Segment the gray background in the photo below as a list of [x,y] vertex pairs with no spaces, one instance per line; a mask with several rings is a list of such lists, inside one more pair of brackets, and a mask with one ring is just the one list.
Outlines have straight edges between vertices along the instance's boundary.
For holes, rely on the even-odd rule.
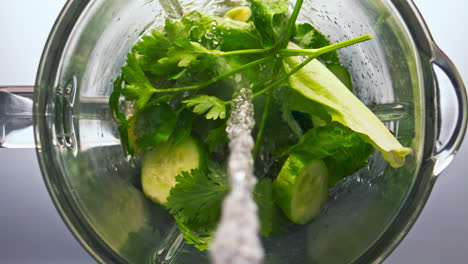
[[[60,219],[52,204],[42,181],[35,154],[32,150],[2,150],[0,152],[0,263],[93,263],[93,261],[74,239]],[[466,205],[468,198],[468,155],[468,140],[466,140],[461,150],[453,163],[439,179],[426,207],[412,230],[400,245],[385,262],[385,264],[404,263],[447,264],[459,264],[468,263],[468,209]],[[41,52],[51,27],[65,0],[0,0],[0,84],[33,84]],[[460,0],[415,0],[431,29],[435,39],[446,53],[452,58],[464,77],[468,82],[468,51],[466,50],[468,38],[468,27],[466,23],[466,11],[468,11],[468,2]]]

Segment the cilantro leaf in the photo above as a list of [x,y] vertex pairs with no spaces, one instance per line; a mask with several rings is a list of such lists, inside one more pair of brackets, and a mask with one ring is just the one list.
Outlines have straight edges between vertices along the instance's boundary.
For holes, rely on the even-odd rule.
[[134,155],[134,149],[132,144],[129,138],[128,129],[129,125],[125,113],[121,112],[119,108],[120,108],[120,98],[122,91],[123,80],[121,76],[119,76],[114,83],[114,88],[109,98],[109,104],[113,117],[118,125],[118,129],[124,153],[129,153],[127,154]]
[[171,190],[166,206],[172,214],[176,215],[181,220],[190,228],[197,229],[202,228],[210,230],[215,227],[220,217],[222,201],[229,190],[229,185],[225,171],[211,167],[209,172],[199,169],[192,170],[191,172],[183,172],[176,177],[177,184]]
[[184,141],[183,140],[191,135],[191,133],[193,125],[194,114],[187,110],[183,110],[179,115],[177,121],[175,130],[171,136],[173,144],[176,145],[180,142]]
[[207,15],[197,11],[193,11],[182,18],[182,21],[185,25],[185,27],[190,29],[188,38],[192,41],[201,43],[205,47],[209,49],[219,49],[222,51],[226,51],[261,48],[261,42],[260,37],[253,23],[247,22],[236,21],[228,18],[224,18],[212,15]]
[[[331,43],[322,33],[318,31],[315,27],[308,23],[304,23],[296,25],[295,32],[292,41],[303,48],[312,49],[316,49],[324,47],[330,45]],[[341,66],[341,63],[337,51],[332,51],[321,56],[319,59],[320,60],[327,65],[336,64]]]
[[124,88],[120,91],[126,98],[126,100],[135,100],[134,107],[138,110],[142,109],[147,103],[153,95],[155,89],[145,74],[141,66],[136,54],[132,52],[128,54],[127,59],[127,64],[122,69],[122,77],[126,84]]
[[137,43],[132,49],[140,55],[139,61],[145,71],[149,71],[151,65],[155,63],[162,58],[166,57],[170,44],[169,40],[163,33],[158,30],[153,30],[150,35],[143,36],[142,40]]
[[372,146],[364,141],[361,135],[342,125],[336,122],[333,122],[325,126],[313,128],[306,132],[297,144],[291,147],[289,151],[290,152],[306,156],[311,159],[323,159],[329,169],[331,177],[330,184],[333,185],[344,177],[349,175],[367,164],[367,162],[374,150]]
[[113,85],[113,91],[111,94],[109,98],[109,106],[111,110],[113,117],[117,122],[121,122],[125,120],[126,118],[125,114],[124,113],[120,111],[120,98],[122,91],[122,89],[123,81],[121,76],[118,76]]
[[225,102],[214,96],[203,95],[199,95],[199,96],[183,101],[189,108],[193,107],[193,112],[197,114],[202,115],[206,113],[206,119],[211,119],[215,120],[219,118],[220,119],[226,119],[226,102]]
[[186,225],[182,219],[177,217],[175,217],[177,225],[179,229],[183,235],[186,242],[188,244],[192,245],[201,251],[204,251],[209,249],[209,244],[212,239],[212,232],[199,232],[195,231]]
[[171,41],[175,41],[181,39],[185,39],[189,38],[189,33],[190,27],[187,27],[182,21],[178,20],[176,20],[166,19],[165,28],[164,26],[165,36]]
[[[305,23],[296,25],[295,32],[293,36],[292,41],[303,48],[312,49],[316,49],[324,47],[330,45],[331,43],[322,33],[318,31],[315,27],[308,23]],[[335,74],[351,91],[353,90],[352,79],[350,74],[346,67],[342,66],[339,55],[337,51],[333,51],[320,56],[318,59],[327,66],[327,68]]]
[[252,17],[255,25],[260,35],[262,40],[262,44],[264,48],[270,48],[274,46],[281,38],[284,33],[288,23],[288,17],[289,1],[285,0],[247,0],[251,4],[252,12]]
[[210,152],[214,152],[217,147],[224,141],[225,143],[228,139],[226,129],[226,123],[222,123],[224,124],[219,127],[214,129],[211,129],[208,133],[207,139],[208,143],[208,148]]
[[178,115],[168,104],[162,103],[153,107],[149,107],[139,112],[138,113],[133,132],[137,138],[136,141],[136,145],[141,149],[147,149],[167,141],[175,130]]
[[214,50],[209,50],[198,43],[189,41],[190,40],[182,39],[172,43],[167,53],[167,56],[159,60],[151,67],[151,71],[153,74],[170,76],[170,79],[178,79],[187,71],[186,67],[193,66],[205,68],[213,67],[215,55],[221,54],[221,52]]

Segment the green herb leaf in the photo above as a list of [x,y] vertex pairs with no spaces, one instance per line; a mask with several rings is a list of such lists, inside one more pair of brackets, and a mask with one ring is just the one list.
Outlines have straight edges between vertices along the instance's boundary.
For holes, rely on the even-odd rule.
[[169,39],[161,32],[157,30],[153,30],[150,35],[143,36],[142,40],[137,43],[133,48],[133,51],[137,52],[140,56],[139,59],[143,69],[146,71],[149,71],[151,65],[155,63],[162,58],[166,57],[170,44]]
[[207,15],[196,11],[194,11],[183,17],[182,21],[186,27],[190,29],[189,38],[191,41],[198,42],[208,49],[218,49],[222,51],[228,51],[261,48],[261,40],[255,27],[252,22],[247,22],[236,21],[228,18],[224,18],[212,15]]
[[179,115],[177,120],[176,127],[172,135],[171,136],[173,144],[176,145],[191,135],[193,125],[194,115],[194,114],[187,110],[183,110]]
[[288,23],[288,14],[289,2],[285,0],[247,0],[251,4],[252,12],[252,17],[255,25],[262,39],[262,44],[264,48],[272,48],[281,38],[284,33]]
[[135,100],[134,107],[138,110],[143,109],[144,107],[150,99],[154,92],[155,88],[154,88],[145,74],[137,58],[136,54],[132,52],[128,54],[127,59],[127,64],[122,69],[122,78],[127,84],[124,89],[120,92],[125,96],[127,100]]
[[158,75],[172,75],[177,73],[196,62],[199,62],[203,56],[212,55],[217,55],[222,54],[218,51],[212,51],[205,48],[198,43],[183,39],[177,41],[172,44],[167,53],[167,57],[161,59],[151,68],[151,72]]
[[226,129],[226,123],[222,123],[224,124],[219,127],[214,129],[209,130],[207,138],[209,151],[212,152],[216,149],[219,145],[228,140]]
[[323,159],[326,163],[330,173],[331,178],[328,184],[333,185],[337,183],[343,178],[353,173],[367,164],[368,160],[375,149],[371,145],[365,142],[361,135],[342,125],[336,122],[332,122],[326,126],[313,128],[308,131],[304,135],[296,145],[292,146],[288,152],[290,152],[304,156],[311,159]]
[[[292,41],[298,45],[303,48],[310,49],[316,49],[331,45],[331,43],[325,36],[309,23],[297,24],[295,31]],[[334,64],[341,65],[338,53],[335,51],[327,53],[321,56],[319,60],[320,60],[327,65]]]
[[173,132],[176,126],[178,114],[168,105],[164,103],[159,104],[159,105],[145,109],[139,112],[138,113],[135,125],[133,132],[137,138],[136,141],[137,146],[141,149],[147,149],[155,146],[168,140]]
[[229,185],[227,179],[226,172],[218,168],[214,168],[210,165],[210,171],[208,172],[198,169],[188,172],[184,172],[176,177],[177,184],[171,190],[166,206],[171,213],[182,219],[189,227],[198,226],[207,229],[214,228],[220,217],[222,200],[229,191]]
[[[385,159],[394,167],[400,167],[404,165],[406,156],[412,152],[412,149],[403,147],[378,118],[330,71],[321,63],[317,59],[313,61],[300,70],[289,78],[290,87],[310,101],[321,104],[333,120],[340,123],[356,132],[360,134],[365,141],[373,145],[382,152]],[[289,70],[301,64],[300,58],[296,57],[288,57],[283,60],[284,67]]]
[[114,83],[114,88],[109,98],[109,104],[113,117],[118,124],[118,128],[123,149],[125,153],[132,155],[134,154],[134,149],[132,144],[129,139],[128,130],[128,121],[126,117],[125,113],[121,112],[119,108],[120,108],[120,98],[122,91],[123,80],[121,76],[119,76]]
[[187,27],[182,21],[178,20],[176,20],[166,19],[165,28],[165,36],[171,41],[175,41],[181,39],[188,39],[189,37],[189,33],[190,27]]
[[113,115],[114,119],[118,122],[121,122],[127,119],[124,113],[120,111],[120,98],[122,90],[123,81],[121,76],[119,76],[114,82],[113,88],[113,92],[111,94],[109,98],[109,106]]
[[299,143],[291,147],[289,151],[298,154],[304,155],[312,159],[323,159],[330,156],[334,156],[341,149],[350,149],[357,145],[368,145],[372,153],[372,147],[363,140],[358,133],[356,133],[340,124],[335,122],[333,122],[325,126],[313,128],[306,132],[299,142]]
[[203,95],[199,95],[199,96],[183,101],[189,108],[193,108],[193,112],[197,114],[201,115],[205,114],[206,119],[211,119],[215,120],[219,118],[220,119],[226,119],[226,102],[225,102],[214,96]]
[[184,223],[184,220],[175,216],[176,222],[179,229],[183,235],[186,242],[188,244],[192,245],[201,251],[204,251],[209,249],[209,244],[212,239],[212,232],[199,232],[195,231]]
[[[292,41],[298,45],[303,48],[310,49],[316,49],[324,47],[329,45],[332,43],[325,36],[309,23],[305,23],[296,25],[295,32]],[[337,51],[333,51],[325,54],[319,57],[318,60],[325,64],[329,70],[333,72],[352,92],[353,90],[352,79],[350,74],[348,70],[341,64],[339,55]]]

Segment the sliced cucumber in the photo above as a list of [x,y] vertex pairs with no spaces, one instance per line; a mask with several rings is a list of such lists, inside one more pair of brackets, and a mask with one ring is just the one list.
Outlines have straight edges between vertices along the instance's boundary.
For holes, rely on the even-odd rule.
[[160,204],[165,204],[170,193],[171,188],[175,186],[176,182],[176,176],[183,172],[198,168],[202,159],[202,152],[201,148],[196,140],[190,137],[189,137],[175,145],[169,142],[160,145],[149,151],[144,154],[142,162],[142,173],[141,178],[143,191],[147,197]]
[[327,183],[328,177],[328,170],[324,162],[320,160],[309,160],[297,155],[291,155],[286,161],[281,170],[277,178],[274,182],[274,188],[275,200],[278,205],[292,222],[299,224],[304,224],[308,222],[318,215],[328,196],[328,187]]

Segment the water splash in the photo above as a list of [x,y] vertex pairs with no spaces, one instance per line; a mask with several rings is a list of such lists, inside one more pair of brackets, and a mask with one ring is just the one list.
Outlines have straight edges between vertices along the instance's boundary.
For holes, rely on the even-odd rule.
[[253,172],[254,164],[252,153],[254,142],[251,132],[255,124],[252,100],[253,95],[251,89],[242,88],[238,90],[233,100],[232,109],[232,113],[228,124],[227,131],[230,141],[230,154],[228,162],[228,173],[231,186],[231,190],[224,201],[222,217],[220,222],[212,245],[210,254],[212,259],[215,264],[258,264],[263,263],[264,253],[259,236],[259,220],[257,216],[257,206],[253,198],[252,192],[256,182]]

